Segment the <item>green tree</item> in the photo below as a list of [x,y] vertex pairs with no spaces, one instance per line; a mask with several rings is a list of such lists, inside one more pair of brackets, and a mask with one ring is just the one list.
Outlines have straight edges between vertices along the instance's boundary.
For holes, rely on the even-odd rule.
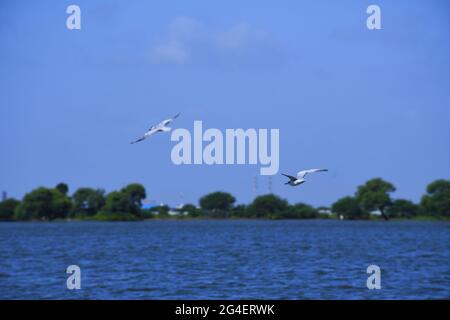
[[15,199],[10,198],[0,202],[0,220],[12,220],[14,216],[14,213],[17,207],[20,203],[21,202]]
[[151,209],[153,212],[157,213],[158,217],[169,217],[169,213],[170,209],[169,206],[165,205],[158,205],[160,206],[156,206]]
[[356,197],[362,209],[369,212],[376,210],[379,210],[384,219],[388,221],[388,217],[386,214],[386,210],[392,203],[390,193],[396,191],[394,185],[380,178],[375,178],[368,181],[363,185],[359,186],[356,193]]
[[387,214],[391,217],[401,217],[410,218],[417,215],[419,211],[419,206],[413,203],[412,201],[403,199],[398,199],[393,201],[391,206],[387,209]]
[[141,213],[140,215],[142,219],[153,219],[155,216],[155,212],[150,209],[141,209]]
[[239,218],[244,218],[248,217],[249,211],[247,206],[242,204],[241,204],[232,208],[231,215],[232,217]]
[[182,213],[188,213],[186,214],[190,217],[197,217],[200,215],[200,211],[195,205],[191,204],[184,204],[180,211]]
[[144,187],[140,184],[136,183],[133,183],[128,185],[120,191],[128,198],[129,203],[129,207],[127,212],[129,212],[135,215],[139,215],[141,210],[142,200],[146,198],[146,191]]
[[43,187],[40,187],[26,194],[20,205],[16,208],[15,217],[18,219],[36,219],[49,220],[66,217],[71,208],[72,203],[69,198],[56,189],[51,189]]
[[90,188],[79,188],[72,196],[73,203],[73,207],[72,212],[76,215],[80,214],[83,215],[92,216],[101,211],[102,208],[105,204],[105,198],[104,194],[105,194],[104,190],[100,189],[95,190]]
[[105,204],[102,211],[108,213],[131,213],[130,210],[130,201],[127,194],[123,193],[124,192],[113,191],[108,194],[106,198]]
[[421,206],[426,214],[433,215],[450,217],[450,181],[448,180],[440,179],[433,182],[428,185],[426,190],[427,194],[422,197],[421,202]]
[[368,213],[363,211],[360,206],[356,198],[350,196],[346,196],[338,200],[333,204],[331,209],[333,213],[338,214],[336,215],[341,215],[347,219],[368,219]]
[[199,201],[201,209],[215,211],[215,210],[226,211],[231,209],[236,200],[231,194],[224,192],[214,192],[203,196]]
[[288,202],[273,194],[269,194],[265,195],[262,195],[255,198],[253,202],[249,207],[249,211],[252,216],[257,217],[275,218],[280,217],[285,211],[288,207]]
[[62,183],[57,184],[55,188],[57,190],[63,194],[63,195],[67,195],[69,190],[68,184],[60,182]]
[[119,191],[114,191],[110,193],[106,196],[105,204],[101,210],[101,214],[96,215],[102,219],[107,220],[109,216],[111,219],[120,220],[130,220],[138,218],[142,218],[141,213],[141,206],[142,200],[146,197],[146,193],[145,188],[140,184],[134,183],[126,186]]
[[298,203],[292,206],[290,206],[286,211],[285,209],[285,213],[283,216],[284,218],[301,219],[313,219],[318,217],[319,215],[318,211],[313,207],[307,204],[303,203]]

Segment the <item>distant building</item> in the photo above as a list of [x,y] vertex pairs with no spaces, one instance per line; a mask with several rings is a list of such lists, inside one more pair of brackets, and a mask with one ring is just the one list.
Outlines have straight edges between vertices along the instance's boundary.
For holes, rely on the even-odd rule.
[[141,205],[141,209],[150,209],[157,206],[156,203],[156,201],[152,200],[144,200]]
[[381,211],[379,210],[373,210],[375,211],[371,211],[370,214],[373,215],[377,216],[381,216]]
[[320,207],[317,209],[320,214],[324,214],[331,215],[332,213],[331,209],[327,207]]
[[177,209],[182,209],[184,205],[185,204],[181,203],[177,205],[176,208]]
[[1,197],[2,201],[5,201],[7,198],[7,192],[6,191],[2,191],[2,199]]

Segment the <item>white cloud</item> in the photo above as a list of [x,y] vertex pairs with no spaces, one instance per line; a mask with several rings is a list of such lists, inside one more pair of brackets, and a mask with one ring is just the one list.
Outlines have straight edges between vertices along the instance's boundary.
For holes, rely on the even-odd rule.
[[221,49],[230,50],[237,50],[242,49],[256,45],[262,44],[265,40],[267,38],[267,34],[259,30],[253,29],[249,24],[245,23],[239,23],[224,31],[218,33],[214,38],[214,42],[217,48]]
[[165,63],[184,64],[190,60],[190,55],[188,49],[179,42],[172,39],[169,43],[156,45],[152,48],[151,57],[151,61],[155,63]]
[[186,17],[177,17],[170,24],[167,39],[162,43],[154,45],[151,49],[150,58],[153,63],[164,63],[183,64],[189,62],[191,58],[191,47],[192,43],[200,34],[200,25],[196,20]]
[[171,23],[169,29],[169,36],[171,39],[175,39],[179,41],[188,42],[192,41],[200,37],[202,32],[202,28],[201,24],[192,18],[186,17],[176,17]]
[[244,22],[238,23],[226,29],[213,31],[203,27],[203,25],[194,19],[187,17],[177,17],[169,24],[168,33],[163,41],[151,47],[150,59],[154,63],[181,64],[185,64],[193,61],[193,55],[205,57],[205,52],[208,57],[215,58],[229,54],[239,52],[246,52],[252,54],[251,49],[259,48],[268,45],[268,34],[262,31],[252,28],[249,24]]

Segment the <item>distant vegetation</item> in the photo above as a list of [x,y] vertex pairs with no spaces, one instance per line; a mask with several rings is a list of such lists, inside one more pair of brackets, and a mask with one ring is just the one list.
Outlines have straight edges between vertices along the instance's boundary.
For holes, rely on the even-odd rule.
[[[358,187],[354,195],[341,198],[332,204],[331,208],[320,207],[316,208],[304,203],[290,204],[285,200],[273,194],[258,196],[248,205],[235,205],[236,198],[227,192],[213,192],[200,198],[198,207],[192,204],[186,204],[182,208],[172,209],[167,206],[156,206],[150,209],[142,209],[142,200],[146,198],[146,189],[140,184],[136,183],[130,184],[118,191],[114,191],[107,194],[102,189],[80,188],[70,195],[68,186],[64,183],[60,183],[53,188],[40,187],[26,194],[21,201],[10,198],[0,202],[0,220],[8,221],[69,219],[80,220],[124,221],[140,220],[154,218],[226,218],[299,219],[340,218],[353,220],[383,218],[387,220],[391,218],[440,219],[450,219],[450,180],[436,180],[427,186],[426,193],[418,204],[406,199],[392,199],[391,195],[396,189],[393,184],[380,178],[375,178]],[[379,217],[372,214],[378,211]]]

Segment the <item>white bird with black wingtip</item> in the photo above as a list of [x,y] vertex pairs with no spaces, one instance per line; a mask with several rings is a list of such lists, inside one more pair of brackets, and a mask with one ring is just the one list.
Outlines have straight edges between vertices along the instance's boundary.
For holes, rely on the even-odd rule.
[[156,125],[152,126],[143,136],[135,141],[131,142],[131,144],[133,144],[142,141],[158,132],[170,132],[172,128],[166,126],[169,124],[174,120],[181,114],[179,113],[173,117],[165,120]]
[[307,170],[303,170],[298,172],[296,177],[282,173],[282,175],[286,176],[290,180],[284,184],[292,186],[297,186],[307,181],[304,179],[307,174],[311,173],[328,171],[328,169],[309,169]]

